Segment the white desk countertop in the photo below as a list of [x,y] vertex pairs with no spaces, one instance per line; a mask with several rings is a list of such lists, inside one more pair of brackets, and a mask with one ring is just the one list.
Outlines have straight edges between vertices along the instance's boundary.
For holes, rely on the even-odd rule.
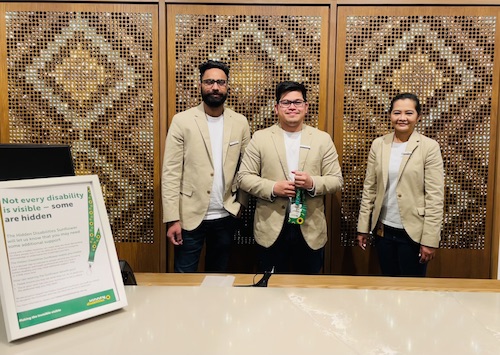
[[129,305],[124,309],[10,343],[7,342],[2,314],[0,328],[0,354],[46,355],[157,354],[236,354],[240,355],[305,354],[378,354],[500,354],[500,293],[480,292],[451,292],[351,289],[169,286],[126,286]]

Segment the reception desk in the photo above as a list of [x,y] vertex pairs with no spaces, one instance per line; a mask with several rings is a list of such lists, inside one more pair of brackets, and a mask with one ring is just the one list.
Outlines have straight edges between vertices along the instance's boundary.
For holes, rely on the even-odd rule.
[[[59,355],[100,354],[225,354],[287,354],[498,354],[500,347],[500,282],[495,280],[464,280],[408,279],[365,277],[272,275],[268,287],[211,287],[199,286],[206,276],[201,274],[180,275],[176,274],[136,274],[139,286],[127,286],[126,291],[129,305],[121,310],[10,343],[6,341],[4,325],[0,324],[0,355],[19,354],[27,355],[42,354]],[[245,286],[253,283],[253,275],[235,275],[235,285]]]

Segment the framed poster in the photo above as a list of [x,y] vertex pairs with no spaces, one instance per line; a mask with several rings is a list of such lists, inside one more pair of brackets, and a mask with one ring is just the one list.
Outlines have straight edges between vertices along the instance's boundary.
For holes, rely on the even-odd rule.
[[99,181],[97,176],[89,175],[0,182],[0,294],[8,342],[89,318],[127,306],[126,297],[119,264]]

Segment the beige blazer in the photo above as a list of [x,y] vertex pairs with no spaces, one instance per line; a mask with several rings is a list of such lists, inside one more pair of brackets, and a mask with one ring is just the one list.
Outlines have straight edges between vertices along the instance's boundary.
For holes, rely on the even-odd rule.
[[[277,125],[255,132],[245,152],[238,175],[238,180],[241,189],[257,197],[257,201],[254,222],[254,236],[257,243],[265,247],[269,247],[276,241],[285,221],[289,202],[289,198],[272,197],[272,192],[275,182],[289,179],[285,146],[284,141],[284,131]],[[314,195],[306,195],[306,201],[307,211],[305,221],[300,227],[307,243],[312,249],[316,250],[324,246],[327,240],[327,227],[324,212],[324,195],[342,189],[343,180],[337,152],[330,136],[326,133],[303,124],[301,138],[299,160],[299,170],[307,172],[313,177],[315,185]]]
[[[184,230],[192,230],[199,226],[207,212],[212,188],[214,172],[209,131],[203,104],[177,114],[173,118],[167,135],[162,170],[162,193],[163,223],[180,220]],[[231,215],[237,215],[242,204],[247,204],[247,194],[237,192],[236,174],[244,151],[250,139],[250,132],[247,120],[244,116],[233,111],[226,107],[224,111],[223,134],[224,207]]]
[[[405,230],[412,239],[419,244],[435,248],[439,246],[444,208],[444,173],[442,157],[439,144],[435,141],[419,133],[414,131],[408,141],[406,153],[401,163],[397,185],[397,196],[401,219]],[[379,218],[388,181],[389,162],[394,133],[390,133],[374,140],[370,149],[358,221],[358,233],[368,233],[374,229]]]

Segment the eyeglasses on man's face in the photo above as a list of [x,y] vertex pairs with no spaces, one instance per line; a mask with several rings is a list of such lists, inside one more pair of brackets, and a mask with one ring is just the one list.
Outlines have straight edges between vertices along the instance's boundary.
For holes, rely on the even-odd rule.
[[212,86],[216,83],[217,83],[217,85],[221,87],[225,87],[227,84],[227,80],[221,79],[216,80],[212,79],[206,79],[202,80],[202,82],[203,85],[211,87]]
[[280,100],[279,102],[279,106],[284,108],[288,108],[293,104],[296,108],[300,108],[304,106],[306,101],[302,100],[296,100],[292,101],[288,100]]

